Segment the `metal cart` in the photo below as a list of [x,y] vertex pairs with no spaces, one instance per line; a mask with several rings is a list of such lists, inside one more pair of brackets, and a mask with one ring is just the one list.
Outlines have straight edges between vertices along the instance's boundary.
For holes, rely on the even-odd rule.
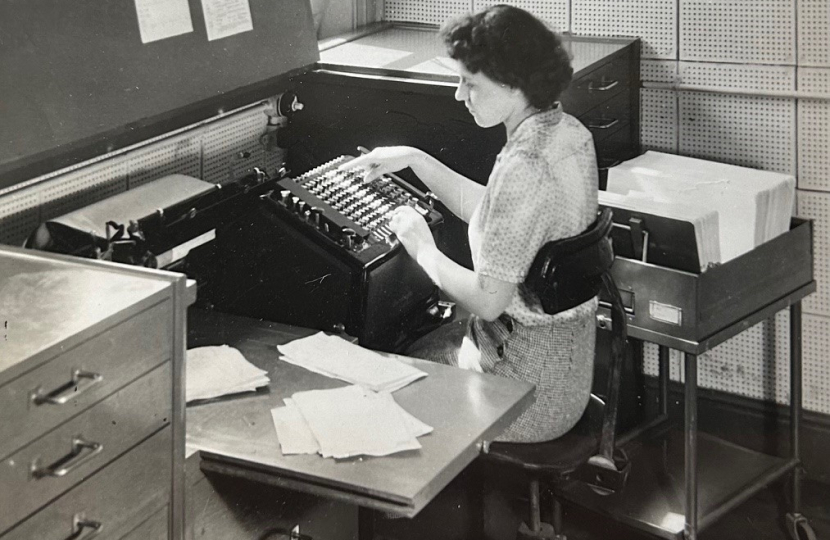
[[[602,495],[577,482],[562,487],[561,497],[618,521],[663,538],[696,540],[700,531],[774,481],[792,474],[792,507],[786,517],[789,531],[794,540],[812,540],[816,537],[806,518],[800,513],[801,471],[799,439],[802,392],[801,300],[816,289],[813,273],[812,222],[795,218],[788,232],[737,258],[699,273],[692,270],[697,257],[687,249],[695,243],[684,223],[666,223],[653,216],[632,216],[614,209],[622,237],[615,239],[615,249],[630,250],[629,257],[618,257],[613,270],[617,283],[626,292],[629,315],[629,336],[659,345],[658,403],[661,411],[653,421],[620,438],[622,449],[630,449],[632,468],[626,487],[614,495]],[[790,311],[791,440],[790,455],[782,457],[757,452],[698,430],[698,356],[788,307]],[[681,431],[668,422],[669,349],[681,351],[684,356],[684,391],[685,417]],[[685,256],[692,262],[685,271],[664,266]],[[672,253],[672,244],[685,253]]]

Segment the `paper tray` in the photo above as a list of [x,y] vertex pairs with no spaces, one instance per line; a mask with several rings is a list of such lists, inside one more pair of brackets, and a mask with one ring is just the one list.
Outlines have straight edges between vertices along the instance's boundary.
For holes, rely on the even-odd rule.
[[[789,231],[741,256],[701,273],[688,272],[618,256],[612,268],[612,273],[622,294],[629,316],[629,336],[695,354],[699,354],[806,296],[815,290],[813,275],[813,221],[793,218]],[[723,331],[737,325],[734,332]]]

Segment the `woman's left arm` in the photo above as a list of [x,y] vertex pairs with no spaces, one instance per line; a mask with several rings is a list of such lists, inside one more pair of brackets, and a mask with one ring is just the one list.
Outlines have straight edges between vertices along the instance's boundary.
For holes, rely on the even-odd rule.
[[479,274],[454,262],[439,250],[425,220],[413,209],[407,206],[403,206],[396,210],[390,221],[390,227],[397,236],[406,250],[425,271],[430,278],[437,286],[465,309],[486,320],[491,321],[499,317],[509,305],[518,285]]

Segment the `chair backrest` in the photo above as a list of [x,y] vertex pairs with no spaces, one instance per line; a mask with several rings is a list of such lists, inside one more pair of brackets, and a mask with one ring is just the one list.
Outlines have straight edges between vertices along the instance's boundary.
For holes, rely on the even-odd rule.
[[584,232],[576,236],[547,243],[538,252],[529,270],[525,283],[539,298],[545,312],[552,314],[567,310],[583,303],[596,296],[603,286],[603,276],[610,268],[614,260],[614,254],[610,236],[613,224],[612,212],[609,208],[605,208],[594,223]]

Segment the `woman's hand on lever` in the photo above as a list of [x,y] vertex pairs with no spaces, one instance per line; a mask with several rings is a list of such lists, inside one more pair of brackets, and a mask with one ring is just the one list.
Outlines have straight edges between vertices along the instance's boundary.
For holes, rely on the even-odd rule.
[[413,259],[421,264],[424,255],[437,248],[433,236],[425,219],[415,210],[408,206],[404,205],[393,210],[389,223],[389,227],[395,234],[407,252]]
[[370,182],[380,177],[385,174],[396,172],[411,166],[411,165],[419,155],[420,151],[412,147],[404,146],[392,146],[388,147],[379,147],[366,154],[361,155],[352,160],[345,163],[339,167],[341,170],[346,169],[361,168],[365,170],[366,174],[364,178],[364,182]]

